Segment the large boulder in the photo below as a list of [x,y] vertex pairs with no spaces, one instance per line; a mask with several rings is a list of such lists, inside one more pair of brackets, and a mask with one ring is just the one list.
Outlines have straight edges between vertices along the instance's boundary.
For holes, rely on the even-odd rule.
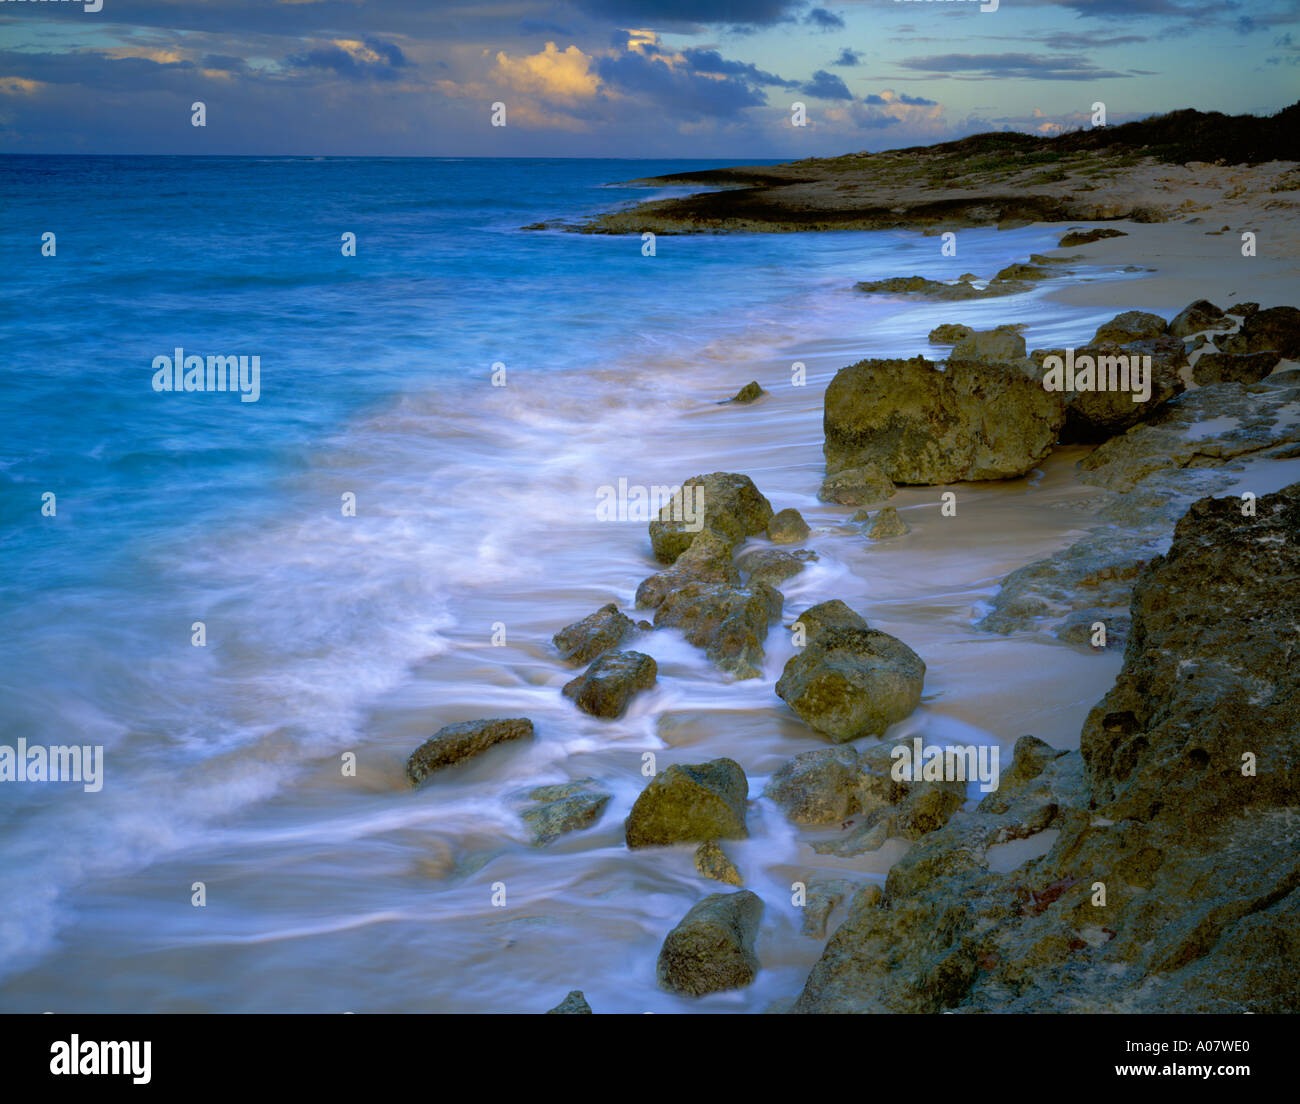
[[575,665],[589,662],[601,654],[614,648],[635,629],[633,621],[620,612],[616,604],[609,603],[581,620],[557,632],[553,638],[554,645],[566,661]]
[[431,773],[482,753],[500,742],[533,738],[534,730],[531,720],[524,718],[490,719],[463,722],[443,727],[416,749],[408,759],[405,770],[407,778],[413,786],[418,786]]
[[655,613],[655,628],[673,627],[681,629],[689,643],[702,648],[716,666],[743,679],[761,677],[765,656],[764,643],[770,623],[780,617],[783,601],[782,594],[765,582],[757,581],[744,588],[692,582],[669,593]]
[[802,651],[787,662],[775,691],[805,723],[837,744],[868,735],[881,736],[889,725],[908,717],[919,705],[926,667],[920,657],[902,641],[882,631],[851,628],[827,628],[816,634]]
[[663,846],[683,841],[698,842],[747,838],[746,811],[748,780],[739,764],[727,757],[693,765],[673,765],[656,775],[638,797],[624,824],[628,848]]
[[661,509],[659,517],[648,524],[654,554],[661,563],[672,564],[690,545],[702,528],[711,530],[734,547],[747,537],[763,533],[772,519],[773,511],[769,502],[757,489],[748,475],[734,473],[714,473],[692,477],[684,482],[668,504]]
[[657,675],[657,664],[653,658],[641,652],[605,652],[582,674],[563,687],[563,694],[572,699],[584,712],[603,719],[616,719],[625,713],[632,697],[638,692],[654,685]]
[[1199,385],[1203,386],[1222,382],[1255,383],[1269,375],[1281,360],[1279,352],[1270,350],[1261,352],[1239,354],[1206,352],[1199,357],[1193,369],[1193,379]]
[[839,371],[827,389],[824,404],[825,455],[829,474],[875,462],[895,484],[943,484],[966,480],[1006,479],[1026,474],[1052,450],[1065,419],[1064,397],[1045,390],[1040,381],[1019,367],[951,361],[944,370],[922,356],[904,360],[864,360]]
[[661,949],[657,965],[657,976],[660,986],[672,992],[693,996],[748,986],[754,979],[760,966],[753,947],[763,907],[761,899],[751,891],[741,890],[735,893],[713,894],[693,906],[679,924],[669,932]]
[[1134,310],[1121,313],[1098,328],[1092,340],[1094,344],[1107,342],[1120,344],[1156,338],[1165,334],[1168,328],[1164,318],[1156,314]]
[[1231,334],[1216,334],[1213,339],[1216,346],[1221,352],[1239,354],[1273,351],[1288,360],[1300,359],[1300,309],[1287,305],[1254,312],[1246,316],[1238,332]]

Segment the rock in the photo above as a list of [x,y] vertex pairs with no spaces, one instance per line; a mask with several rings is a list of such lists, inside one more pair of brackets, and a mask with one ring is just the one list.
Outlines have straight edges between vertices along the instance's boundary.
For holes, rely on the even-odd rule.
[[993,282],[998,283],[1038,280],[1049,278],[1052,274],[1047,269],[1033,265],[1018,263],[1004,268],[995,275]]
[[[1083,726],[1080,753],[1058,751],[1031,737],[1021,739],[999,789],[920,840],[890,869],[880,906],[854,909],[829,941],[794,1008],[795,1012],[913,1012],[1275,1014],[1300,1010],[1300,973],[1278,967],[1300,956],[1300,863],[1293,824],[1300,785],[1300,719],[1295,710],[1300,680],[1294,660],[1295,624],[1300,623],[1300,483],[1256,500],[1256,516],[1244,516],[1238,496],[1198,500],[1178,523],[1168,552],[1152,560],[1133,589],[1131,635],[1116,685],[1092,710]],[[1003,873],[991,866],[991,848],[1053,829],[1034,856]]]
[[581,675],[564,686],[563,693],[574,701],[586,713],[603,719],[616,719],[625,713],[632,697],[638,692],[654,685],[657,674],[657,664],[653,658],[640,652],[629,651],[625,652],[608,652],[602,655]]
[[555,633],[553,643],[566,661],[575,665],[589,662],[600,654],[616,647],[634,628],[632,621],[620,612],[616,604],[610,603],[579,621]]
[[894,484],[876,462],[871,462],[861,466],[844,469],[827,476],[821,486],[818,496],[820,500],[845,505],[862,505],[891,497],[897,492]]
[[[1081,357],[1092,358],[1097,381],[1106,380],[1107,390],[1092,389],[1067,392],[1066,420],[1060,436],[1061,444],[1094,443],[1106,440],[1141,422],[1154,418],[1165,402],[1185,389],[1181,374],[1188,361],[1186,348],[1180,340],[1165,336],[1122,343],[1109,341],[1095,342],[1075,350],[1074,363],[1081,366]],[[1133,357],[1140,357],[1139,366],[1145,371],[1145,359],[1150,356],[1150,396],[1144,401],[1135,401],[1130,374],[1130,389],[1109,389],[1112,365],[1115,369],[1117,385],[1124,382],[1124,369],[1131,368]],[[1034,350],[1031,359],[1039,364],[1039,372],[1046,376],[1045,361],[1050,355],[1065,359],[1067,350]]]
[[824,449],[829,474],[875,462],[894,483],[931,485],[973,480],[1012,478],[1027,473],[1051,451],[1066,417],[1064,396],[1044,390],[1039,380],[1016,367],[950,362],[944,372],[922,356],[907,360],[865,360],[839,371],[827,389],[824,402]]
[[1056,632],[1057,637],[1064,642],[1081,646],[1094,647],[1092,642],[1097,632],[1096,625],[1103,625],[1105,633],[1105,649],[1122,648],[1128,637],[1130,626],[1130,618],[1126,612],[1120,613],[1113,610],[1094,607],[1075,611],[1066,617]]
[[666,937],[658,958],[657,973],[659,984],[672,992],[695,996],[748,986],[754,979],[760,966],[753,946],[763,909],[762,900],[750,891],[742,890],[731,894],[713,894],[693,906],[682,920]]
[[860,799],[857,791],[859,776],[858,752],[853,746],[840,746],[806,752],[786,762],[771,778],[763,795],[782,807],[788,820],[795,824],[810,825],[841,824],[860,810]]
[[[1260,309],[1260,304],[1257,302],[1248,302],[1228,307],[1225,312],[1226,314],[1247,317]],[[1227,230],[1228,226],[1223,229]]]
[[1202,331],[1230,329],[1232,324],[1221,309],[1207,300],[1202,299],[1192,303],[1170,321],[1168,331],[1171,335],[1181,338],[1186,338]]
[[1253,312],[1246,316],[1239,330],[1232,334],[1216,334],[1212,340],[1221,352],[1239,354],[1273,351],[1288,360],[1300,359],[1300,308],[1281,306]]
[[1090,344],[1111,343],[1125,344],[1130,342],[1147,340],[1159,337],[1165,334],[1168,328],[1164,319],[1158,315],[1139,311],[1128,311],[1122,313],[1099,327]]
[[792,508],[786,508],[776,513],[769,524],[767,532],[770,541],[781,544],[796,543],[805,539],[810,535],[810,528],[797,510]]
[[854,883],[846,879],[817,879],[808,883],[803,913],[801,934],[816,938],[825,938],[829,917],[834,908],[854,892]]
[[743,769],[731,759],[719,758],[701,764],[682,766],[674,764],[654,777],[639,796],[625,822],[627,847],[663,846],[683,841],[698,842],[747,838],[746,809],[748,782]]
[[670,593],[656,610],[655,628],[676,627],[683,631],[688,642],[704,649],[716,666],[743,679],[761,677],[765,653],[763,645],[770,623],[779,617],[783,603],[783,595],[766,583],[758,581],[745,588],[699,583],[691,583]]
[[598,821],[612,796],[609,792],[599,790],[593,779],[585,779],[578,782],[536,788],[530,792],[529,798],[540,804],[522,811],[521,816],[531,830],[534,843],[541,845],[549,843],[564,833],[589,827]]
[[803,571],[806,563],[817,560],[817,553],[803,549],[790,552],[773,549],[758,549],[745,554],[737,564],[746,577],[747,585],[762,581],[773,586]]
[[735,886],[743,886],[743,879],[735,865],[715,841],[708,841],[700,844],[695,853],[695,865],[698,872],[707,877]]
[[955,345],[964,338],[970,336],[975,332],[971,327],[961,324],[946,323],[938,326],[930,331],[928,339],[931,344],[946,345]]
[[1099,228],[1084,230],[1073,230],[1065,234],[1058,243],[1058,248],[1068,248],[1112,237],[1127,236],[1125,232],[1109,228]]
[[909,526],[901,519],[894,507],[886,507],[876,514],[867,536],[873,540],[878,540],[905,535],[911,531]]
[[849,628],[864,630],[870,629],[867,621],[840,600],[833,599],[813,606],[803,612],[796,620],[795,624],[802,624],[804,631],[804,644],[810,641],[822,630],[829,627]]
[[956,343],[950,356],[951,360],[985,364],[996,364],[1023,359],[1026,355],[1026,343],[1022,335],[1012,330],[998,328],[990,331],[971,332]]
[[745,404],[753,402],[762,396],[768,394],[756,381],[752,381],[740,389],[738,393],[730,399],[720,404],[734,403]]
[[581,990],[572,990],[560,1004],[549,1010],[546,1014],[592,1014],[592,1011]]
[[1270,351],[1240,354],[1222,353],[1204,353],[1197,361],[1193,369],[1193,379],[1199,386],[1223,382],[1254,383],[1268,376],[1282,359],[1278,352]]
[[787,662],[775,692],[811,727],[837,744],[868,735],[880,736],[889,725],[910,716],[920,702],[926,664],[905,643],[885,633],[868,629],[826,628],[816,634],[802,651]]
[[952,284],[917,276],[905,277],[894,277],[880,280],[859,282],[854,285],[854,290],[865,293],[906,294],[921,298],[946,301],[956,301],[983,298],[1010,293],[1013,289],[1009,287],[978,289],[964,278]]
[[533,723],[525,718],[468,721],[443,727],[421,745],[408,759],[406,766],[406,776],[413,786],[418,786],[431,773],[479,754],[498,743],[520,739],[532,739],[534,734]]
[[741,577],[732,559],[732,543],[709,530],[702,530],[669,568],[645,579],[638,586],[635,599],[637,608],[658,608],[669,594],[693,582],[738,585]]
[[[746,475],[734,473],[714,473],[690,477],[662,510],[659,517],[648,524],[652,545],[657,560],[671,565],[690,545],[702,527],[709,529],[734,547],[747,537],[763,533],[774,516],[771,505]],[[699,502],[701,518],[694,516]]]

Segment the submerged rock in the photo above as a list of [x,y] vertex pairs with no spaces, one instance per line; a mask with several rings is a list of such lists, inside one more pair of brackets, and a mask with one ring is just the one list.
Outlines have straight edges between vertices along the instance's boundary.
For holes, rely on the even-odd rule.
[[900,517],[894,507],[886,507],[877,513],[871,523],[867,536],[873,540],[880,540],[905,535],[911,531],[909,526]]
[[669,991],[695,996],[731,989],[742,988],[752,983],[760,967],[753,945],[764,906],[761,899],[751,892],[743,890],[735,893],[711,895],[693,906],[679,924],[668,933],[660,952],[657,967],[658,984]]
[[931,485],[969,480],[1004,479],[1026,474],[1051,451],[1065,418],[1065,400],[1060,394],[1045,391],[1040,381],[1018,367],[951,362],[943,372],[923,356],[905,360],[864,360],[839,371],[827,389],[824,402],[825,455],[829,474],[874,463],[895,483]]
[[695,853],[695,864],[697,871],[707,877],[735,886],[743,886],[743,880],[736,866],[715,841],[707,841],[699,846]]
[[675,590],[667,596],[656,612],[655,628],[676,627],[683,631],[688,642],[703,649],[715,665],[741,679],[761,677],[765,653],[763,645],[770,623],[779,618],[783,602],[782,594],[761,580],[745,588],[699,583],[692,583]]
[[633,622],[620,612],[616,604],[610,603],[579,621],[555,633],[553,643],[564,659],[575,665],[589,662],[602,653],[614,648],[634,630]]
[[772,519],[773,512],[769,502],[757,489],[749,477],[739,473],[713,473],[690,477],[662,510],[659,517],[648,524],[654,554],[661,563],[672,564],[685,551],[703,528],[707,528],[734,547],[747,537],[763,533]]
[[608,652],[599,657],[584,673],[564,686],[563,693],[574,701],[586,713],[603,719],[616,719],[625,713],[632,697],[638,692],[654,685],[657,674],[657,664],[653,658],[640,652],[629,651],[625,652]]
[[837,744],[868,735],[880,736],[889,725],[910,716],[920,702],[926,665],[915,652],[897,638],[873,629],[825,628],[809,640],[805,649],[787,662],[775,692],[811,727]]
[[810,535],[810,528],[799,512],[792,508],[786,508],[776,513],[768,526],[767,535],[771,542],[781,544],[796,543],[805,539]]
[[551,842],[562,834],[589,827],[599,819],[611,798],[611,794],[598,788],[594,779],[584,779],[576,782],[535,788],[528,795],[530,800],[540,803],[522,811],[521,816],[531,830],[534,843],[541,845]]
[[498,743],[520,739],[531,739],[535,733],[531,720],[523,718],[469,721],[445,726],[422,744],[408,759],[405,770],[407,778],[413,786],[418,786],[429,774],[479,754]]
[[662,846],[684,841],[697,842],[747,838],[746,811],[748,780],[739,764],[729,758],[719,758],[700,764],[671,766],[654,777],[639,796],[625,822],[627,847]]
[[1112,237],[1127,236],[1126,232],[1109,228],[1097,228],[1084,230],[1072,230],[1066,233],[1058,242],[1058,248],[1068,248]]
[[756,381],[752,381],[743,387],[730,400],[725,400],[722,404],[734,403],[743,404],[751,403],[767,393]]
[[592,1011],[581,990],[572,990],[560,1004],[549,1010],[546,1014],[592,1014]]

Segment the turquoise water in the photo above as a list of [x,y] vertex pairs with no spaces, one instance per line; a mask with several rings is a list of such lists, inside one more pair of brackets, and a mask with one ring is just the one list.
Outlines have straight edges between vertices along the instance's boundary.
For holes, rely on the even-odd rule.
[[[429,998],[377,981],[370,997],[310,969],[323,953],[317,935],[403,923],[434,888],[460,886],[505,854],[532,862],[506,792],[594,769],[581,757],[652,733],[649,712],[607,728],[570,717],[555,691],[566,675],[545,651],[549,634],[647,575],[643,530],[593,528],[594,488],[626,476],[650,485],[681,481],[690,432],[726,458],[730,438],[688,425],[704,389],[770,374],[831,337],[843,350],[809,363],[822,379],[850,354],[922,352],[924,331],[938,320],[1036,317],[1046,345],[1069,313],[1033,305],[903,308],[849,292],[854,279],[992,271],[1052,243],[1051,231],[969,232],[961,261],[941,258],[937,239],[887,233],[663,237],[647,258],[640,239],[520,230],[537,221],[576,217],[660,193],[611,183],[699,166],[699,162],[0,157],[7,294],[0,301],[0,625],[0,719],[4,742],[103,744],[107,775],[102,793],[36,783],[0,785],[0,1007],[301,1008],[337,1001],[403,1010],[430,1007]],[[453,719],[555,713],[543,750],[508,778],[487,769],[448,785],[445,806],[401,806],[400,761],[423,736]],[[155,392],[152,361],[178,347],[191,354],[259,356],[260,395]],[[474,992],[455,974],[459,997],[432,1006],[506,1010],[533,981],[501,979]],[[447,889],[444,928],[419,936],[454,947],[475,911]],[[372,773],[344,797],[334,794],[339,754],[358,747]],[[196,928],[189,887],[225,872],[231,884]],[[604,932],[612,940],[640,914],[677,908],[629,900]],[[519,641],[500,655],[474,650],[499,618]],[[684,677],[713,678],[686,648],[670,656]],[[240,979],[277,968],[284,976],[251,998]],[[279,948],[274,966],[228,949],[267,942]],[[618,870],[617,840],[598,839],[600,869]],[[636,773],[610,783],[625,806],[635,795]],[[786,431],[757,408],[745,431]],[[817,418],[800,414],[801,445],[815,444]],[[43,233],[56,233],[57,256],[40,256]],[[357,234],[356,257],[341,255],[343,233]],[[205,623],[206,647],[191,645],[194,621]],[[507,387],[492,387],[493,364],[505,364]],[[357,517],[341,513],[342,495],[356,494]],[[558,982],[538,977],[535,1004]],[[42,516],[44,494],[56,495],[55,516]]]

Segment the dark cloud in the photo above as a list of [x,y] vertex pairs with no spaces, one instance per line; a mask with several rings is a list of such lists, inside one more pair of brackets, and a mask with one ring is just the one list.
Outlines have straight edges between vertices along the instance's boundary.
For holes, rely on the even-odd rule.
[[695,72],[741,77],[753,84],[789,88],[797,88],[800,82],[783,78],[760,69],[753,65],[723,58],[718,51],[699,48],[687,48],[682,53],[690,69]]
[[1115,79],[1127,77],[1128,73],[1098,69],[1082,58],[1066,56],[1051,57],[1018,53],[997,54],[949,54],[905,59],[901,64],[903,68],[963,79],[986,79],[1080,80]]
[[827,31],[845,29],[845,23],[842,17],[824,8],[814,8],[804,17],[804,23],[815,26]]
[[200,67],[204,69],[243,73],[250,71],[247,63],[241,58],[226,55],[208,54],[201,59]]
[[861,64],[864,55],[860,52],[844,47],[841,51],[840,55],[829,64],[836,66],[851,67]]
[[747,108],[766,105],[766,97],[743,80],[725,76],[721,79],[670,67],[662,61],[633,52],[614,58],[599,58],[595,68],[601,80],[618,90],[647,97],[660,107],[679,117],[690,119],[735,117]]
[[286,57],[285,64],[288,68],[329,70],[349,80],[392,80],[401,75],[398,71],[409,65],[400,48],[394,44],[375,39],[364,39],[363,46],[377,57],[374,59],[360,57],[332,43]]
[[937,101],[930,100],[922,97],[916,97],[905,94],[897,94],[895,100],[892,101],[876,94],[870,94],[862,98],[862,103],[872,105],[883,105],[893,102],[916,106],[937,106]]
[[854,97],[841,78],[824,70],[817,70],[811,80],[800,85],[800,89],[804,94],[814,97],[827,100],[850,100]]
[[576,7],[589,16],[607,21],[629,22],[639,26],[651,27],[705,25],[768,26],[791,19],[796,11],[805,5],[806,0],[571,0]]

